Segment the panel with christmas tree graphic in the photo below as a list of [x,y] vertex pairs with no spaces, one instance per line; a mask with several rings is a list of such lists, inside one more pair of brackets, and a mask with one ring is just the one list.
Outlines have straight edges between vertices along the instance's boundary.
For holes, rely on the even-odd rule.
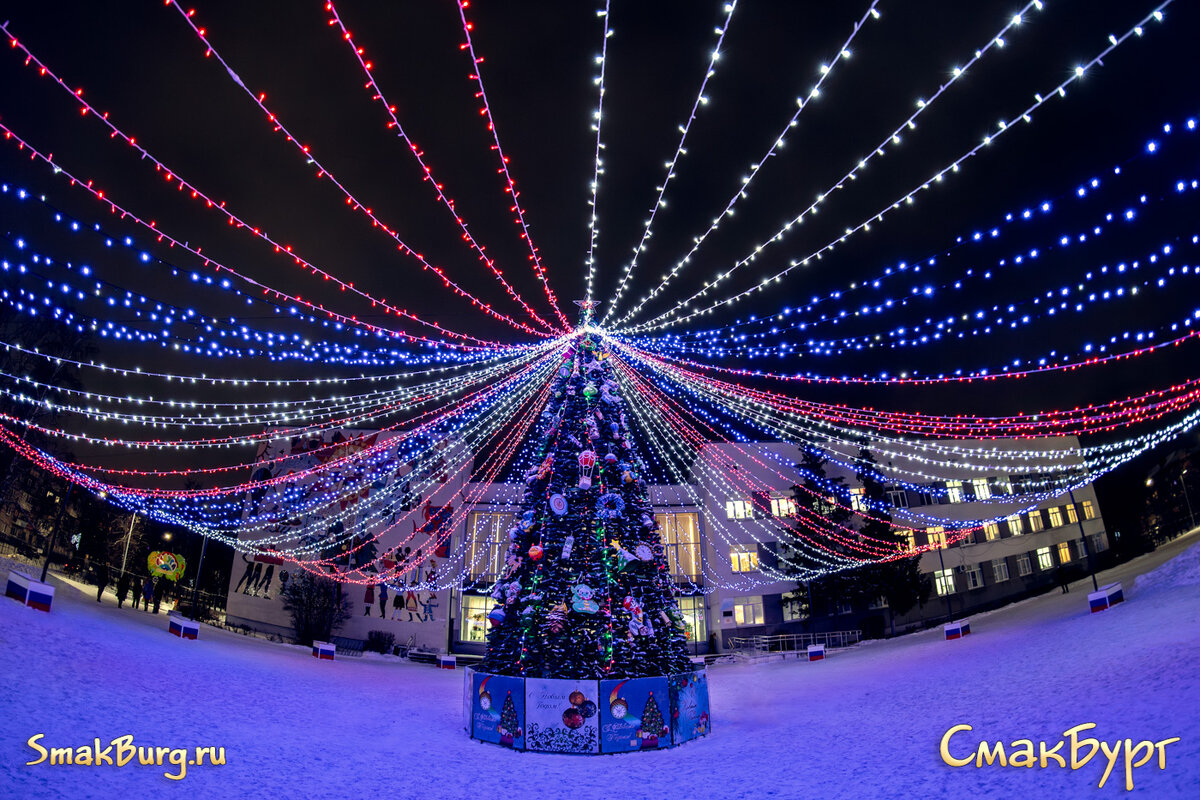
[[472,737],[478,739],[518,749],[525,749],[525,708],[524,683],[522,679],[476,672],[471,676],[472,694]]
[[601,750],[607,753],[671,747],[672,740],[665,716],[669,703],[669,679],[664,676],[623,680],[604,680],[600,682],[600,694]]
[[683,625],[648,492],[630,434],[620,390],[607,350],[595,334],[582,334],[565,353],[550,400],[542,412],[533,467],[526,472],[521,521],[511,529],[504,572],[494,588],[487,653],[481,671],[538,678],[593,678],[659,676],[689,669]]

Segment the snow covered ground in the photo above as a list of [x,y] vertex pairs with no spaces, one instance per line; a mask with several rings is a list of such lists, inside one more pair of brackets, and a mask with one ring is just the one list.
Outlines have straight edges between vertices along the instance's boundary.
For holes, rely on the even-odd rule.
[[[1085,601],[1090,582],[973,618],[973,635],[960,641],[942,642],[939,630],[868,644],[814,664],[791,662],[710,667],[713,735],[673,750],[590,757],[519,753],[469,740],[462,729],[462,674],[381,658],[318,662],[301,649],[204,627],[198,642],[168,636],[166,616],[121,609],[61,582],[51,615],[0,599],[0,798],[98,797],[289,798],[293,797],[520,798],[1092,797],[1125,795],[1122,763],[1101,791],[1102,754],[1076,772],[1060,768],[947,767],[938,756],[939,739],[955,723],[975,727],[955,738],[951,754],[964,757],[978,742],[1027,738],[1054,746],[1067,728],[1087,721],[1098,725],[1090,734],[1105,741],[1182,738],[1166,748],[1166,770],[1152,762],[1134,771],[1135,793],[1148,797],[1200,797],[1200,539],[1194,535],[1100,577],[1125,581],[1127,602],[1107,612],[1089,615]],[[25,766],[36,755],[25,741],[38,732],[46,746],[79,746],[131,734],[136,745],[225,747],[226,766],[191,766],[181,782],[162,776],[174,766]]]

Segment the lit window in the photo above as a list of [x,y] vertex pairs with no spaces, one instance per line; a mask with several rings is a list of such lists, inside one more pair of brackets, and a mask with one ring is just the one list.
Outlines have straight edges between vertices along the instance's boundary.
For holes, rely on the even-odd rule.
[[1078,516],[1075,504],[1069,504],[1065,507],[1067,514],[1068,522],[1073,524],[1078,523]]
[[928,538],[928,544],[933,548],[945,548],[946,544],[946,537],[944,531],[944,527],[930,527],[925,530]]
[[1032,571],[1031,561],[1028,553],[1023,553],[1017,557],[1018,575],[1022,577],[1030,575]]
[[760,625],[764,622],[762,596],[749,597],[735,598],[733,602],[734,617],[736,625]]
[[1058,544],[1058,552],[1059,562],[1064,564],[1071,562],[1070,543],[1068,542],[1063,542]]
[[935,589],[938,596],[944,596],[948,594],[954,593],[955,589],[954,577],[952,569],[934,570]]
[[661,513],[655,515],[670,572],[674,576],[695,580],[700,574],[700,548],[697,512],[685,513]]
[[1049,547],[1043,547],[1036,550],[1037,561],[1039,569],[1044,570],[1049,570],[1054,567],[1053,558]]
[[461,625],[460,640],[466,642],[485,642],[487,637],[487,615],[494,604],[492,597],[470,594],[462,594],[460,615]]
[[1024,531],[1022,520],[1019,514],[1015,514],[1006,518],[1010,533],[1012,536],[1022,535]]
[[730,547],[731,568],[734,573],[758,572],[758,561],[757,544],[737,544]]
[[1044,522],[1042,514],[1040,510],[1030,511],[1028,515],[1029,524],[1031,532],[1038,532],[1044,528]]
[[996,559],[991,562],[993,573],[993,583],[1000,583],[1009,580],[1009,573],[1007,561],[1004,558]]
[[469,578],[493,581],[499,577],[504,556],[509,543],[508,531],[516,521],[515,514],[494,512],[472,512],[467,547],[468,570]]
[[974,564],[967,568],[965,575],[966,577],[967,588],[970,590],[981,588],[984,586],[982,572],[979,564]]
[[976,500],[988,500],[992,495],[987,478],[981,478],[972,480],[972,489]]
[[690,642],[704,642],[706,635],[704,598],[700,596],[680,596],[678,600],[678,608],[683,621],[685,638]]
[[1049,508],[1049,527],[1054,528],[1062,526],[1063,522],[1062,510],[1058,507]]
[[726,504],[727,519],[746,519],[752,517],[751,503],[747,500],[729,500]]
[[1081,503],[1084,519],[1088,520],[1092,519],[1096,516],[1094,504],[1089,500],[1085,500]]
[[993,522],[983,524],[983,528],[986,540],[991,541],[995,540],[999,538],[999,528],[997,524]]
[[868,602],[868,608],[872,610],[876,610],[889,607],[889,603],[886,597],[882,596],[877,596]]
[[904,529],[899,532],[906,538],[905,544],[907,552],[915,550],[917,546],[916,542],[915,531],[911,529]]
[[792,517],[796,516],[797,507],[795,499],[788,497],[773,498],[771,500],[771,512],[773,516],[780,517]]
[[861,487],[850,489],[850,504],[852,509],[858,513],[867,513],[868,507],[865,496],[865,490]]
[[960,503],[964,502],[963,481],[946,481],[946,495],[948,503]]

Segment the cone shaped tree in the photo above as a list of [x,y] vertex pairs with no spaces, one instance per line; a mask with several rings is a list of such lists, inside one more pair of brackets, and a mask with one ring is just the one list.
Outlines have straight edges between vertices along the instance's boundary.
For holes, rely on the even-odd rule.
[[482,671],[517,676],[552,678],[591,678],[660,676],[682,671],[689,665],[683,627],[648,492],[627,428],[623,399],[605,350],[595,334],[582,334],[565,354],[550,401],[542,413],[535,465],[526,473],[521,520],[510,530],[505,569],[494,590],[487,655],[481,665]]

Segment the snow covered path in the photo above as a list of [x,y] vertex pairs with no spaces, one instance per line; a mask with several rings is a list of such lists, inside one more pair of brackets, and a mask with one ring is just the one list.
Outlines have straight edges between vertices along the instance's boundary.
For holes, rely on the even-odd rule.
[[[973,619],[973,635],[958,642],[940,641],[940,630],[869,644],[818,663],[783,662],[710,668],[714,734],[674,750],[591,757],[519,753],[471,741],[462,730],[462,674],[380,658],[318,663],[305,650],[202,627],[200,641],[182,641],[166,634],[166,616],[122,610],[60,582],[53,613],[46,615],[0,599],[0,798],[98,797],[291,798],[300,796],[416,798],[589,798],[1091,797],[1125,795],[1120,764],[1101,791],[1102,754],[1081,769],[949,768],[938,756],[939,740],[953,724],[970,723],[975,730],[955,737],[954,755],[967,755],[977,742],[1029,738],[1053,746],[1070,726],[1094,721],[1092,735],[1105,741],[1183,738],[1166,748],[1167,766],[1162,772],[1152,762],[1134,771],[1135,794],[1155,798],[1200,796],[1200,537],[1191,536],[1100,577],[1124,581],[1127,603],[1091,616],[1085,607],[1090,581]],[[25,766],[36,755],[24,742],[38,732],[47,746],[78,746],[132,734],[135,744],[175,747],[224,746],[228,764],[190,768],[181,782],[162,777],[168,766]]]

